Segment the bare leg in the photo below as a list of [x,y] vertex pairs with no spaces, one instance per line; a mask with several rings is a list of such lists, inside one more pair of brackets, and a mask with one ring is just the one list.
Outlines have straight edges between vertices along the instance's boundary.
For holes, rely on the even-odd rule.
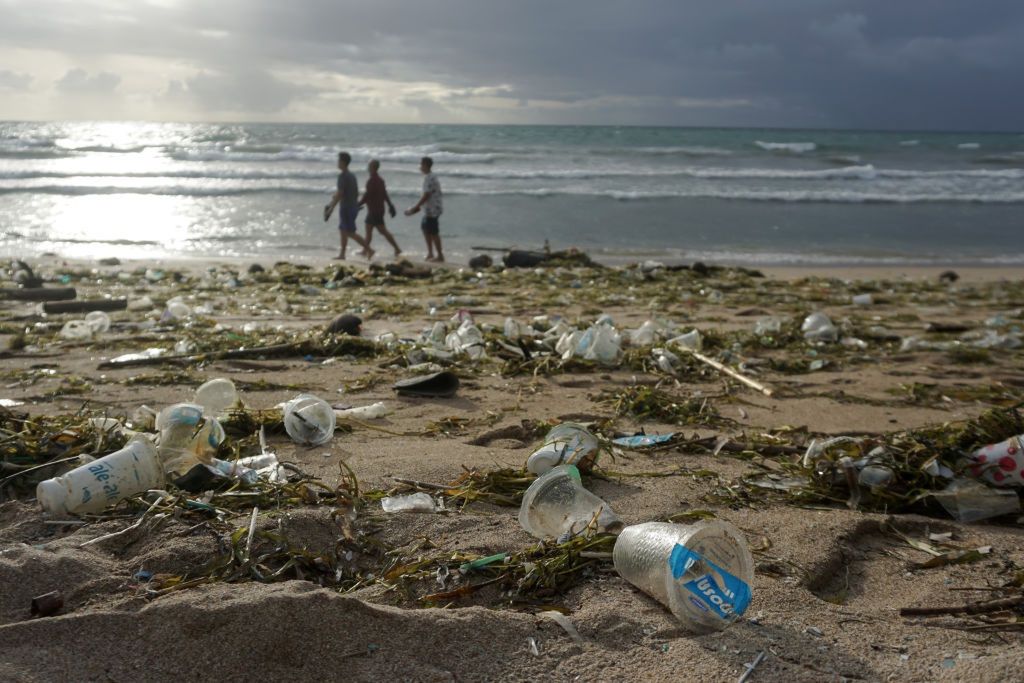
[[[366,225],[366,232],[365,241],[368,248],[372,240],[373,230],[374,226],[368,223]],[[361,252],[361,255],[366,256],[368,252],[366,246]]]
[[385,238],[394,249],[395,253],[395,257],[398,257],[402,252],[390,231],[387,229],[386,224],[380,224],[382,225],[376,226],[378,230]]
[[442,250],[442,244],[440,235],[436,234],[431,236],[432,239],[435,245],[437,257],[436,259],[439,263],[444,261],[444,256]]
[[433,261],[435,257],[434,258],[433,243],[432,236],[426,232],[423,233],[427,249],[427,253],[426,260]]
[[375,253],[375,251],[369,247],[367,241],[356,232],[352,232],[351,234],[346,234],[345,238],[349,237],[357,243],[361,245],[367,258],[372,258]]
[[347,235],[346,231],[341,230],[343,231],[339,231],[340,237],[340,249],[339,254],[334,258],[338,259],[343,260],[346,258],[347,242]]

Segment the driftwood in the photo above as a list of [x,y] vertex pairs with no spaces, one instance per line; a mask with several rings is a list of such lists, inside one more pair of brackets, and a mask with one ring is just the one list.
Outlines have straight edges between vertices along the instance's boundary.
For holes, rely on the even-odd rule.
[[1017,607],[1024,605],[1024,595],[1016,597],[963,605],[926,608],[900,608],[900,616],[928,616],[962,614],[980,614],[1000,611]]
[[77,294],[76,289],[72,287],[66,288],[40,288],[0,288],[0,299],[24,301],[64,301],[76,299]]
[[70,313],[82,313],[94,311],[118,311],[127,309],[127,299],[101,299],[99,300],[65,301],[57,302],[48,302],[43,304],[43,309],[47,314]]
[[138,358],[122,361],[104,361],[98,365],[98,369],[107,369],[128,367],[151,366],[165,364],[190,364],[229,359],[283,357],[303,357],[308,355],[337,356],[349,354],[360,355],[376,355],[379,346],[372,341],[354,337],[344,336],[334,341],[305,340],[281,344],[224,350],[205,353]]
[[743,375],[729,367],[696,351],[687,351],[694,357],[700,361],[736,379],[746,385],[756,390],[769,397],[773,396],[774,390],[751,379]]

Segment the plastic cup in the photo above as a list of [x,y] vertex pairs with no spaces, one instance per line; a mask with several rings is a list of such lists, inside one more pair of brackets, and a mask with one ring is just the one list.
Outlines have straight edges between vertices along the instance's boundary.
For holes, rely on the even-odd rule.
[[221,414],[236,403],[238,399],[236,388],[231,380],[223,378],[218,378],[207,381],[196,390],[195,403],[202,406],[207,415],[214,416]]
[[583,488],[577,468],[572,465],[560,465],[539,476],[524,494],[519,515],[519,523],[530,534],[541,539],[578,535],[595,523],[598,530],[614,532],[623,527],[622,523],[604,500]]
[[92,327],[84,320],[72,320],[65,323],[59,333],[62,338],[72,340],[79,340],[91,338],[93,331]]
[[336,417],[334,411],[326,401],[310,394],[302,394],[284,404],[283,419],[286,431],[293,440],[301,444],[314,446],[324,444],[333,437],[336,421]]
[[147,438],[140,438],[130,442],[122,449],[76,468],[65,474],[39,483],[36,492],[37,499],[45,512],[54,517],[101,512],[108,506],[130,497],[163,485],[164,477],[156,447]]
[[111,324],[110,318],[104,311],[92,311],[86,315],[84,321],[90,328],[94,334],[100,334],[109,331]]
[[581,471],[590,471],[597,457],[599,445],[598,439],[581,425],[574,423],[562,423],[549,431],[542,445],[527,459],[527,469],[535,474],[542,474],[559,465],[566,464],[576,465]]
[[197,464],[203,463],[210,464],[225,436],[223,428],[215,418],[205,417],[203,407],[197,404],[183,403],[170,406],[162,410],[157,416],[155,425],[160,434],[158,445],[158,451],[166,471],[182,475]]
[[627,527],[620,532],[613,551],[614,566],[622,577],[669,608],[673,614],[685,627],[698,633],[724,629],[736,620],[746,609],[750,602],[753,573],[753,560],[742,534],[731,524],[715,520],[688,525],[652,522]]

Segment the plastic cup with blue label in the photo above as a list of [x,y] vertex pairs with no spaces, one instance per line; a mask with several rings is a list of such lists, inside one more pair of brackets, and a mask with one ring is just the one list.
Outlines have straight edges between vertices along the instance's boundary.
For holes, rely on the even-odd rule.
[[653,522],[630,526],[621,531],[613,551],[614,566],[621,576],[667,607],[685,628],[697,632],[707,632],[726,628],[740,617],[748,607],[752,596],[753,560],[742,534],[732,525],[717,519],[689,525]]

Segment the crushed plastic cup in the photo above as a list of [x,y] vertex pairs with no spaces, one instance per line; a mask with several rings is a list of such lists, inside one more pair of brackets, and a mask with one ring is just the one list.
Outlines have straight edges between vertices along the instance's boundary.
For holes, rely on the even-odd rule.
[[635,346],[650,346],[654,344],[662,327],[652,320],[648,320],[641,324],[639,328],[630,332],[630,343]]
[[542,445],[528,458],[526,467],[532,473],[540,475],[559,465],[573,465],[585,472],[592,468],[599,451],[599,440],[581,425],[574,423],[562,423],[549,431]]
[[755,323],[753,331],[755,335],[762,336],[779,333],[782,329],[783,319],[778,317],[770,316],[758,319]]
[[624,525],[604,500],[585,489],[582,485],[578,469],[572,465],[560,465],[539,476],[531,485],[524,494],[518,519],[524,530],[539,539],[572,537],[583,533],[590,529],[600,531],[617,532]]
[[84,321],[90,328],[93,334],[100,334],[105,333],[110,330],[111,322],[110,318],[104,311],[92,311],[86,315]]
[[865,293],[852,296],[851,301],[852,305],[869,306],[874,303],[872,295],[869,293]]
[[191,307],[184,303],[182,297],[175,297],[167,301],[166,309],[163,317],[166,319],[180,319],[189,316],[192,312]]
[[36,490],[37,501],[48,515],[59,518],[77,514],[99,513],[108,506],[125,499],[163,485],[164,475],[156,447],[148,438],[140,437],[131,441],[120,450],[75,468],[63,475],[40,482]]
[[699,330],[695,329],[689,332],[670,339],[668,343],[679,347],[685,349],[698,352],[702,350],[702,337]]
[[742,534],[732,525],[722,521],[712,520],[689,525],[651,522],[625,527],[618,536],[613,551],[613,560],[616,571],[625,579],[667,607],[685,628],[697,632],[707,632],[726,628],[742,615],[750,603],[753,574],[753,560]]
[[151,298],[147,296],[143,296],[143,297],[129,301],[127,307],[128,311],[137,311],[150,310],[154,307],[154,303]]
[[59,333],[60,337],[70,340],[82,340],[91,338],[93,333],[91,326],[84,320],[71,320],[64,324]]
[[300,444],[314,446],[321,445],[330,440],[333,436],[336,423],[336,417],[334,411],[326,401],[310,394],[301,394],[285,404],[283,412],[284,424],[287,433],[292,439]]
[[391,413],[391,410],[386,406],[384,402],[377,402],[367,406],[362,406],[346,409],[335,409],[334,411],[336,418],[380,419]]
[[181,476],[197,464],[210,464],[225,438],[225,433],[219,422],[214,418],[205,416],[203,407],[197,404],[183,403],[170,406],[162,410],[157,416],[155,426],[159,432],[158,451],[165,470],[169,474]]
[[202,406],[207,415],[214,416],[219,415],[234,405],[239,400],[235,386],[231,380],[224,378],[216,378],[203,383],[195,392],[195,403]]
[[959,478],[952,481],[945,489],[932,492],[931,496],[939,502],[954,519],[963,522],[972,522],[1012,514],[1019,514],[1021,510],[1020,499],[1016,491],[1002,488],[995,488],[972,479]]
[[818,311],[807,316],[802,324],[801,330],[804,334],[806,341],[812,341],[835,342],[840,334],[830,318],[825,314]]
[[383,511],[388,513],[407,512],[427,512],[432,513],[437,511],[436,503],[430,495],[422,492],[404,495],[384,497],[381,501]]

